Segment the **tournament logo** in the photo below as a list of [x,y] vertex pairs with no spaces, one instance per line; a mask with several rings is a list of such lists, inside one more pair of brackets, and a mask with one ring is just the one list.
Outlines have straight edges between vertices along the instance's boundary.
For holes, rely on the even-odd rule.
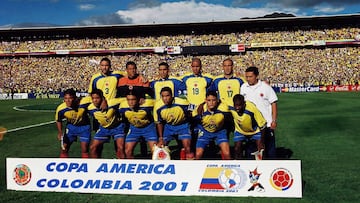
[[287,190],[292,186],[293,182],[293,177],[289,170],[288,170],[284,168],[278,168],[274,170],[270,176],[270,183],[274,189],[275,188],[276,190],[283,191]]
[[29,167],[23,164],[18,164],[20,165],[17,165],[13,172],[13,178],[17,185],[23,186],[29,183],[31,179],[31,171]]
[[202,192],[224,191],[227,192],[235,192],[243,187],[244,187],[247,178],[245,173],[238,165],[234,166],[223,166],[219,167],[216,165],[211,165],[206,168],[202,179],[199,188],[201,193]]

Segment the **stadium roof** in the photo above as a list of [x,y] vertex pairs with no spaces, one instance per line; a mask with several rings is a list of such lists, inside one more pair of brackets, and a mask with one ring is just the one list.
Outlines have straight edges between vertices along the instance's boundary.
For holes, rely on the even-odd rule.
[[190,23],[164,24],[142,24],[138,25],[130,24],[87,26],[71,26],[49,27],[9,28],[0,28],[0,40],[20,40],[46,38],[50,39],[55,38],[90,38],[95,37],[128,36],[153,36],[179,34],[197,34],[226,33],[248,31],[264,32],[274,30],[309,29],[320,28],[338,28],[350,26],[360,27],[360,14],[346,14],[348,15],[324,16],[288,17],[274,18],[263,18],[241,19],[237,21],[221,21]]

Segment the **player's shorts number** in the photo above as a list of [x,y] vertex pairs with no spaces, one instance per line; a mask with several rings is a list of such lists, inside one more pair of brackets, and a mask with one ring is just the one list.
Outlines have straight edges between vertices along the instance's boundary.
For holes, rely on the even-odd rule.
[[[147,190],[158,191],[162,190],[169,191],[174,191],[177,187],[177,183],[175,182],[169,182],[165,183],[161,181],[157,181],[153,183],[149,181],[143,181],[142,183],[141,181],[141,185],[139,189],[140,190]],[[189,182],[181,182],[180,187],[180,191],[186,191],[186,190],[188,183]]]

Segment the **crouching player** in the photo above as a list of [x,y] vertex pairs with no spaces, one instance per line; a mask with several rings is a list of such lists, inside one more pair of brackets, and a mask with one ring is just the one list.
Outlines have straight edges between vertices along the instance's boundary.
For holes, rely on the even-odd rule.
[[88,107],[89,113],[93,118],[97,120],[100,125],[99,128],[95,134],[92,142],[90,146],[90,154],[91,158],[100,158],[102,151],[104,143],[108,143],[112,137],[116,144],[116,156],[119,160],[125,158],[124,147],[125,125],[118,111],[119,106],[123,98],[116,98],[108,100],[107,103],[108,107],[106,111],[102,111],[100,107],[105,98],[102,91],[98,89],[94,89],[91,93],[91,97],[92,103]]
[[218,100],[217,93],[214,91],[207,91],[206,97],[205,104],[201,104],[193,113],[199,129],[198,138],[196,145],[196,159],[201,159],[203,155],[204,150],[211,140],[215,138],[215,143],[219,146],[221,151],[222,159],[227,160],[231,159],[230,152],[229,141],[227,135],[227,131],[225,127],[224,123],[228,116],[231,116],[228,106]]
[[163,87],[160,92],[161,100],[158,100],[156,105],[154,109],[154,118],[156,123],[159,140],[158,146],[165,145],[166,147],[171,140],[176,139],[181,140],[183,147],[185,151],[185,156],[180,154],[180,159],[193,158],[193,153],[192,155],[190,150],[191,144],[191,134],[189,121],[188,108],[189,104],[187,100],[176,97],[173,97],[171,87]]
[[146,140],[151,150],[155,143],[156,144],[158,140],[155,127],[154,120],[152,114],[154,103],[154,99],[144,99],[144,101],[140,106],[140,100],[141,96],[135,92],[130,90],[127,94],[126,98],[127,102],[121,102],[119,110],[120,113],[130,125],[129,130],[126,137],[125,144],[125,150],[126,158],[130,159],[134,159],[134,149],[139,141],[142,136]]
[[[86,104],[85,98],[80,99],[76,97],[76,92],[72,89],[67,89],[64,93],[64,102],[57,107],[55,117],[58,134],[57,136],[59,141],[61,141],[61,149],[60,158],[67,158],[70,147],[73,142],[77,140],[77,136],[80,138],[81,152],[81,158],[89,158],[89,144],[91,136],[91,132],[90,119],[86,113],[79,113],[78,110],[85,102]],[[63,132],[62,120],[66,118],[66,123],[65,132]]]
[[[242,146],[244,141],[248,142],[251,140],[255,140],[257,147],[258,153],[262,154],[262,150],[264,149],[264,143],[263,145],[264,136],[266,125],[266,120],[257,108],[253,103],[245,100],[243,95],[237,94],[233,98],[234,107],[230,107],[231,112],[234,119],[235,126],[234,139],[234,147],[235,159],[241,159],[243,154]],[[258,157],[254,157],[257,159],[262,159],[261,155]],[[247,158],[250,155],[247,153]]]

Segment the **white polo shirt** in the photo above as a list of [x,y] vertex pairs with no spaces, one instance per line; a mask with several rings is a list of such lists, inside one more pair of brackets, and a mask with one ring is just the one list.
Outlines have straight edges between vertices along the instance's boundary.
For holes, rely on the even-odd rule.
[[241,91],[240,92],[244,97],[246,101],[250,101],[254,103],[259,110],[263,115],[267,122],[267,126],[269,127],[271,126],[272,118],[272,111],[271,104],[279,100],[275,92],[270,85],[258,79],[258,83],[254,85],[249,85],[248,82],[244,83],[241,87]]

